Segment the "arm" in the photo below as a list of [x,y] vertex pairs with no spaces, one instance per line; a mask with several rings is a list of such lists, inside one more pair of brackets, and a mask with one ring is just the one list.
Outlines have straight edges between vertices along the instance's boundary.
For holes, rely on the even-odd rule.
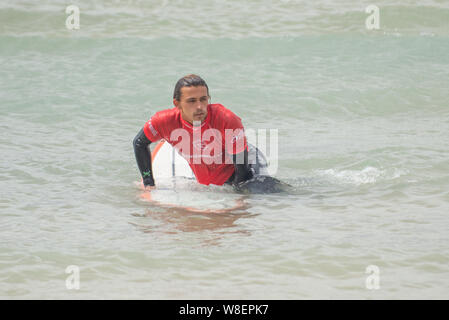
[[142,176],[144,186],[154,186],[154,180],[152,172],[151,155],[147,147],[152,143],[146,136],[142,128],[133,141],[134,151],[138,167]]
[[239,184],[241,182],[246,181],[252,178],[253,174],[248,164],[248,151],[246,147],[245,149],[242,153],[232,155],[235,170],[234,177],[232,184],[235,185]]

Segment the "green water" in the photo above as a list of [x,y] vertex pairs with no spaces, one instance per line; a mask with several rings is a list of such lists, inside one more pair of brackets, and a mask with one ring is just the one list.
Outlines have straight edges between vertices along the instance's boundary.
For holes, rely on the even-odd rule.
[[[448,250],[449,172],[449,108],[448,104],[449,64],[449,5],[444,1],[380,1],[380,30],[367,30],[365,25],[367,1],[319,1],[307,4],[297,1],[163,1],[77,1],[81,11],[80,30],[69,31],[65,26],[65,1],[49,0],[36,4],[32,1],[5,1],[0,6],[0,295],[2,299],[108,298],[181,299],[235,298],[300,299],[320,298],[371,299],[446,298],[449,292]],[[255,195],[244,198],[245,207],[230,213],[193,214],[179,209],[160,209],[140,199],[139,178],[131,141],[153,112],[171,107],[174,84],[183,75],[196,72],[208,82],[213,103],[221,103],[240,116],[246,129],[278,129],[278,166],[275,176],[292,185],[295,192],[267,196]],[[66,267],[73,264],[80,267],[80,290],[68,290]],[[222,194],[223,201],[236,198],[228,188],[188,186],[184,190]],[[367,266],[379,266],[380,289],[366,289]],[[211,200],[198,198],[198,205],[208,206]]]

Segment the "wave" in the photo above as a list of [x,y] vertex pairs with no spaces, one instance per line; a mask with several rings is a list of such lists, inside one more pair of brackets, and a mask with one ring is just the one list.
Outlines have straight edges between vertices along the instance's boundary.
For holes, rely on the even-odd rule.
[[[153,1],[133,0],[85,0],[70,3],[79,6],[81,16],[81,29],[77,31],[77,35],[102,37],[133,37],[156,38],[172,37],[179,38],[189,37],[204,38],[233,38],[238,39],[252,37],[293,37],[309,34],[350,33],[367,34],[374,33],[366,28],[365,21],[369,15],[364,11],[372,1],[341,1],[337,4],[327,0],[316,1],[311,4],[296,0],[254,0],[250,1],[226,0],[213,0],[205,2],[190,0],[157,0]],[[65,10],[68,5],[66,1],[60,0],[33,1],[29,0],[19,0],[0,3],[0,34],[20,36],[39,34],[49,36],[73,36],[65,27]],[[449,10],[449,5],[438,1],[423,1],[405,4],[386,0],[375,2],[380,11],[380,29],[375,32],[394,36],[409,34],[432,36],[449,34],[449,23],[447,17]]]

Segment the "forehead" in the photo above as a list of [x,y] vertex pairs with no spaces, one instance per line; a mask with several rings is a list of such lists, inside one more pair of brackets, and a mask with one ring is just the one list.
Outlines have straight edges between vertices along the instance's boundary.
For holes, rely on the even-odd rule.
[[207,88],[204,86],[196,86],[198,87],[191,86],[193,87],[182,87],[181,90],[181,96],[186,99],[195,97],[196,98],[207,96]]

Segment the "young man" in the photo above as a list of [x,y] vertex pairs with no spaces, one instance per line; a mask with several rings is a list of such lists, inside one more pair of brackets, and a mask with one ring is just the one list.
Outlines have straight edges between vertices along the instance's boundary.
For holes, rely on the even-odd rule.
[[138,167],[142,176],[145,188],[155,186],[151,163],[151,156],[148,147],[151,143],[163,139],[172,145],[188,162],[198,182],[207,185],[212,184],[221,185],[228,183],[235,185],[248,180],[254,175],[248,164],[248,147],[241,119],[231,111],[220,104],[209,104],[209,91],[206,82],[199,76],[191,74],[180,79],[176,84],[173,97],[174,108],[160,111],[153,115],[137,135],[133,142],[134,150]]

